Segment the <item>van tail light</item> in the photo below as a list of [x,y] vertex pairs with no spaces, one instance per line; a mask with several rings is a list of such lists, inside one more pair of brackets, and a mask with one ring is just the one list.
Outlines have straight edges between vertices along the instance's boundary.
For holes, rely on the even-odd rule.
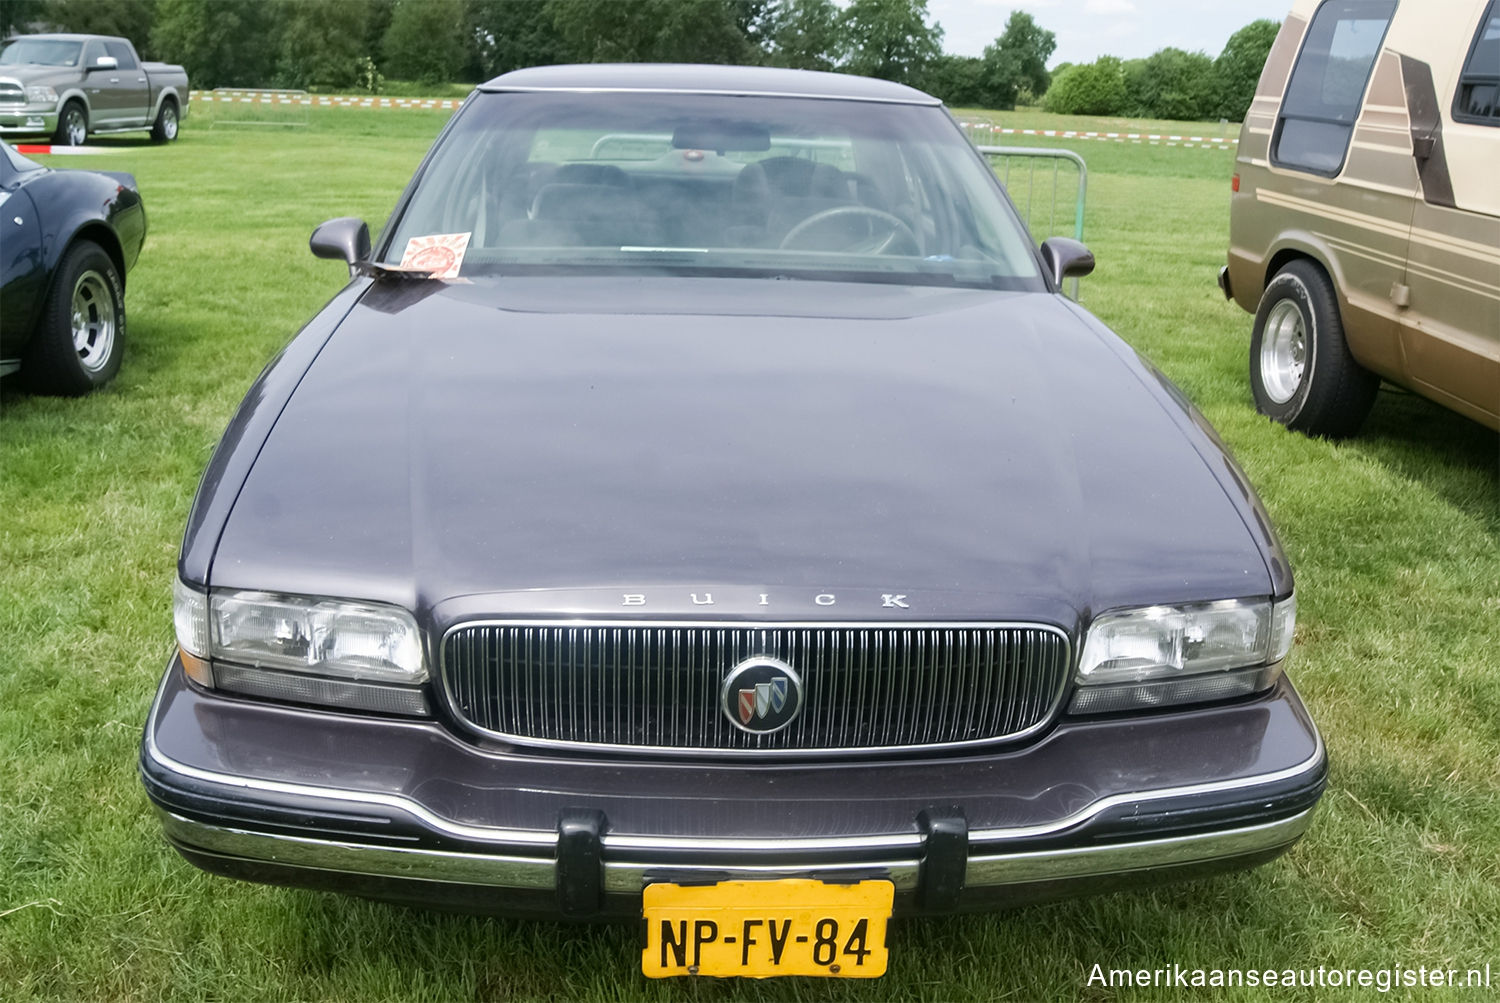
[[1232,177],[1231,186],[1232,192],[1237,193],[1240,191],[1240,175],[1236,172]]

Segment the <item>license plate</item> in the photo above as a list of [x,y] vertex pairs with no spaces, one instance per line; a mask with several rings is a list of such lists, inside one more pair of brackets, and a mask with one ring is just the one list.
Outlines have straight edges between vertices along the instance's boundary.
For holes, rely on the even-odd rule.
[[642,957],[642,971],[649,978],[690,975],[764,977],[800,975],[845,978],[876,978],[887,969],[886,925],[892,911],[893,885],[889,880],[866,880],[840,885],[808,878],[761,881],[730,881],[699,885],[652,883],[643,890],[647,941]]

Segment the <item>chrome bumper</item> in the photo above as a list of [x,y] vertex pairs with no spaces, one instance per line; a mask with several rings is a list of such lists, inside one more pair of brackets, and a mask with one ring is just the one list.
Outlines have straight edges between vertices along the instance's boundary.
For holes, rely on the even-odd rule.
[[[159,810],[168,839],[180,848],[229,860],[252,860],[292,867],[351,874],[506,888],[553,889],[557,883],[557,859],[431,850],[337,842],[248,831],[205,824]],[[1013,853],[973,854],[968,857],[962,884],[972,887],[997,886],[1126,873],[1255,855],[1288,847],[1308,829],[1314,808],[1288,818],[1224,831],[1108,845]],[[840,871],[889,875],[898,892],[917,890],[921,864],[911,858],[809,867],[728,865],[711,868],[722,880],[817,876],[836,877]],[[638,894],[660,865],[630,861],[628,851],[604,862],[603,887],[607,894]],[[606,855],[614,857],[608,835],[603,838]]]
[[46,112],[36,112],[23,108],[0,109],[0,135],[13,135],[30,136],[53,132],[57,125],[58,113],[55,108]]

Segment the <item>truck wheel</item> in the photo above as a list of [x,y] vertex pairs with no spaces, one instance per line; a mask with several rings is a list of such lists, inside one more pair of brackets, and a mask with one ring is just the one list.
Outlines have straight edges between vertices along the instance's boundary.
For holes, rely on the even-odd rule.
[[87,139],[87,112],[78,101],[68,101],[59,116],[58,124],[53,136],[53,143],[58,145],[75,146],[82,145]]
[[178,135],[179,117],[178,108],[174,100],[169,99],[164,101],[151,130],[152,139],[158,143],[175,141]]
[[1250,382],[1257,410],[1290,428],[1312,436],[1343,437],[1356,433],[1372,408],[1380,382],[1379,377],[1360,366],[1348,350],[1334,289],[1322,269],[1307,259],[1290,262],[1267,284],[1256,314],[1250,350]]
[[55,274],[40,322],[22,366],[22,376],[34,392],[76,397],[105,384],[116,375],[121,365],[126,331],[126,316],[122,283],[112,259],[98,244],[82,239],[67,250]]

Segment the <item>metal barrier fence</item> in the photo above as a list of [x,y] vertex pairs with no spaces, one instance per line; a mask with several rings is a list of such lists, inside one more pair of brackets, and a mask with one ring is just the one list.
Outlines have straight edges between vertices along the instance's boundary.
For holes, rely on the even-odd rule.
[[[981,145],[976,148],[988,159],[1024,220],[1034,239],[1039,242],[1053,236],[1068,236],[1082,242],[1084,235],[1084,219],[1087,188],[1087,167],[1081,155],[1067,149]],[[1066,198],[1070,191],[1074,198],[1071,220],[1065,215],[1059,216],[1059,197]],[[1072,298],[1079,301],[1079,279],[1072,278]],[[1029,160],[1025,170],[1012,169],[1017,160]],[[1038,162],[1051,160],[1050,172],[1045,166],[1038,172]]]

